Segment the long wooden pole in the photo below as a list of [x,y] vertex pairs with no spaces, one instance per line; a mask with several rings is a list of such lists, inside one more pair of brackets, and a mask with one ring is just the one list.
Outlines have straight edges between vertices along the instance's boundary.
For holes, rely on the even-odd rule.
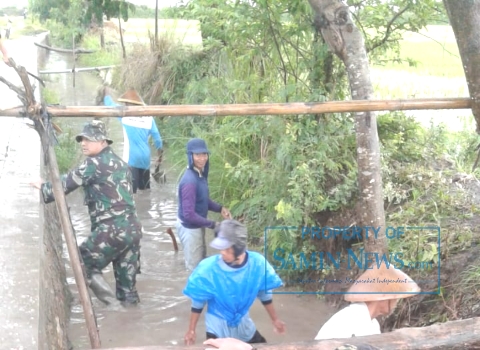
[[35,45],[45,49],[61,53],[70,53],[73,51],[74,53],[83,54],[81,53],[87,54],[97,52],[94,50],[90,50],[80,49],[82,48],[72,50],[55,48],[35,42],[34,43]]
[[73,75],[72,79],[73,83],[73,88],[75,88],[75,72],[76,64],[75,47],[75,36],[73,33],[72,38],[72,43],[73,51],[72,49],[73,69],[72,68]]
[[92,349],[98,349],[102,347],[93,309],[81,263],[78,248],[69,214],[61,181],[59,175],[59,171],[55,153],[53,147],[47,146],[48,151],[49,165],[51,176],[52,189],[55,197],[55,201],[59,215],[73,271],[85,317],[87,329]]
[[113,65],[110,65],[112,66],[103,66],[93,67],[75,68],[59,70],[47,70],[39,71],[39,74],[49,74],[68,73],[78,72],[91,71],[96,71],[112,69],[113,68],[117,66]]
[[[383,350],[421,350],[462,349],[480,349],[480,318],[472,318],[463,320],[453,321],[433,325],[425,327],[407,328],[398,329],[392,332],[375,335],[347,338],[349,339],[336,339],[317,341],[308,341],[287,343],[267,344],[256,344],[256,348],[260,350],[331,350],[346,344],[357,345],[371,345]],[[194,346],[184,346],[180,345],[172,346],[161,345],[155,346],[137,346],[118,348],[110,348],[104,350],[203,350],[208,346],[198,344]]]
[[336,113],[366,111],[401,110],[446,109],[455,109],[470,108],[471,104],[470,98],[453,98],[451,99],[436,99],[398,100],[336,101],[320,103],[254,104],[208,105],[177,105],[120,107],[116,108],[99,106],[86,107],[78,106],[61,107],[49,106],[48,111],[55,116],[80,116],[105,117],[128,116],[198,116],[261,115],[304,114]]
[[[283,104],[279,103],[253,104],[207,105],[159,105],[120,107],[90,106],[47,106],[47,111],[55,117],[106,117],[129,116],[233,116],[276,115],[309,114],[357,112],[364,111],[387,111],[412,110],[471,109],[471,98],[429,98],[424,99],[384,100],[333,101],[320,103],[291,103]],[[24,113],[23,106],[9,109],[0,110],[0,116],[18,116]]]

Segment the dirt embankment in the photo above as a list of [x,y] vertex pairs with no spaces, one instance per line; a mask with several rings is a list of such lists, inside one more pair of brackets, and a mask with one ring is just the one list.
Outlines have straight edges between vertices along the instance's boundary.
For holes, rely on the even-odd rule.
[[[452,198],[452,210],[440,219],[441,236],[440,253],[441,259],[438,265],[438,254],[433,258],[429,269],[402,269],[408,274],[419,284],[424,294],[401,300],[393,314],[386,318],[379,320],[382,326],[383,331],[389,331],[397,328],[426,326],[431,324],[480,316],[480,256],[477,251],[480,243],[480,217],[475,214],[480,206],[480,181],[473,176],[454,172],[449,163],[450,170],[445,177],[444,194]],[[343,227],[353,225],[357,222],[354,209],[333,213],[322,213],[318,215],[317,221],[320,226],[338,226]],[[351,242],[338,239],[318,241],[314,250],[335,252],[342,251],[361,245],[361,241]],[[344,280],[348,277],[354,280],[361,272],[357,269],[347,268],[346,262],[342,262],[341,268],[336,270],[326,277]],[[348,304],[341,294],[327,294],[325,298],[332,305],[341,308]],[[346,291],[350,286],[346,284],[325,284],[324,291],[331,292]],[[313,274],[303,278],[319,278],[318,274]]]

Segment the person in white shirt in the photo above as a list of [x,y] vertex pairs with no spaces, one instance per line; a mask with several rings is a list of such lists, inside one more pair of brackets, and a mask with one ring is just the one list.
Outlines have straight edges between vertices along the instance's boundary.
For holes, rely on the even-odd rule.
[[381,333],[380,326],[375,317],[386,316],[392,313],[400,299],[410,297],[420,292],[419,286],[406,274],[392,265],[381,264],[379,268],[375,266],[365,271],[354,283],[347,292],[345,296],[345,300],[351,302],[351,304],[333,315],[321,328],[314,340],[345,338],[372,335]]

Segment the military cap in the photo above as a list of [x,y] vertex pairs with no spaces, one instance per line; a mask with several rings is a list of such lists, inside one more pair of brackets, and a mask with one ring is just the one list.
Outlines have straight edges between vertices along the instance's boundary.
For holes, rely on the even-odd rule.
[[89,123],[85,125],[82,132],[76,136],[76,141],[81,142],[83,137],[91,141],[101,141],[105,140],[109,145],[113,143],[113,141],[107,137],[105,124],[99,120],[94,120]]

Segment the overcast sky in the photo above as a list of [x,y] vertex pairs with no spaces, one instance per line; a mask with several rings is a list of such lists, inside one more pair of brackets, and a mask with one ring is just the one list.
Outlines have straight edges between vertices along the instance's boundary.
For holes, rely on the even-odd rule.
[[[156,0],[130,0],[128,1],[136,5],[144,5],[153,8],[155,8]],[[176,4],[179,0],[158,0],[158,4],[159,8],[171,6]],[[20,8],[23,7],[27,7],[28,5],[28,0],[15,0],[15,5]],[[0,8],[10,6],[13,4],[9,1],[3,0],[0,0]]]
[[[155,8],[156,2],[156,0],[130,0],[128,1],[136,5],[144,5],[153,8]],[[180,0],[158,0],[158,4],[159,8],[164,7],[168,7],[176,4]]]

